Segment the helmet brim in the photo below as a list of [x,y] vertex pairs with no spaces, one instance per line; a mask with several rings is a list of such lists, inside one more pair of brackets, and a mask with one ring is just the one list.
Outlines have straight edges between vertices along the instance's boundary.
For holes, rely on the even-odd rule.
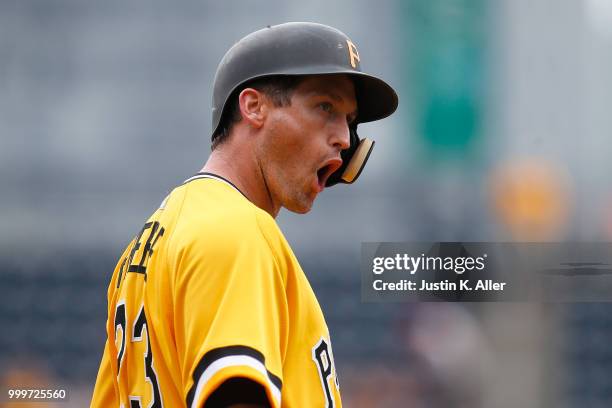
[[365,73],[347,72],[354,80],[357,99],[358,110],[357,123],[376,121],[388,117],[398,108],[398,96],[393,88],[384,81],[374,76]]

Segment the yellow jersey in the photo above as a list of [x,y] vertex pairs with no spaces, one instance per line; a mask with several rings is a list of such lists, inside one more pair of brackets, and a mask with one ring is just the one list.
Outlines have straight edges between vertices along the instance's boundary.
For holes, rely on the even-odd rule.
[[91,403],[91,407],[202,407],[214,391],[228,380],[235,378],[249,379],[263,387],[271,407],[341,407],[341,401],[328,329],[316,297],[292,250],[272,217],[252,203],[229,181],[209,173],[199,173],[172,191],[127,247],[115,268],[108,291],[107,339]]

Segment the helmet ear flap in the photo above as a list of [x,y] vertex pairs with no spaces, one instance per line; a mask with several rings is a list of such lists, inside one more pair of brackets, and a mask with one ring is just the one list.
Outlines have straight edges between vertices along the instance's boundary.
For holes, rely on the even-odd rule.
[[357,124],[350,125],[350,147],[341,152],[341,157],[343,161],[343,165],[329,177],[326,183],[326,187],[332,186],[338,183],[351,184],[358,178],[366,164],[374,145],[374,141],[366,138],[360,139],[357,133]]

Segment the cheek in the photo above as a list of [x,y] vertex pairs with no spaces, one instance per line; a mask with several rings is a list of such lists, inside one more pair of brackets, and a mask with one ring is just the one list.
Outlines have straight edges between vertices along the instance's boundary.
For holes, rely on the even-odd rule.
[[309,120],[297,115],[286,114],[274,116],[270,129],[270,148],[275,154],[279,160],[286,159],[288,168],[297,167],[304,167],[304,165],[309,165],[314,155],[313,153],[316,147],[314,141],[313,127]]

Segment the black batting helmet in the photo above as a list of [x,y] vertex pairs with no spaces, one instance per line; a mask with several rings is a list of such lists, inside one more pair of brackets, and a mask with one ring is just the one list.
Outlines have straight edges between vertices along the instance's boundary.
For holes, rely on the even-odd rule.
[[332,74],[348,74],[354,82],[358,109],[358,115],[350,131],[351,147],[342,152],[343,164],[327,181],[327,187],[339,183],[352,183],[359,176],[375,143],[367,139],[359,139],[356,132],[356,124],[381,119],[390,115],[397,109],[398,97],[393,88],[381,79],[361,71],[359,54],[355,45],[344,33],[332,27],[320,24],[307,22],[293,22],[268,27],[252,33],[238,41],[223,57],[216,71],[213,88],[212,115],[213,137],[218,132],[227,109],[228,101],[246,82],[256,79],[273,76]]

